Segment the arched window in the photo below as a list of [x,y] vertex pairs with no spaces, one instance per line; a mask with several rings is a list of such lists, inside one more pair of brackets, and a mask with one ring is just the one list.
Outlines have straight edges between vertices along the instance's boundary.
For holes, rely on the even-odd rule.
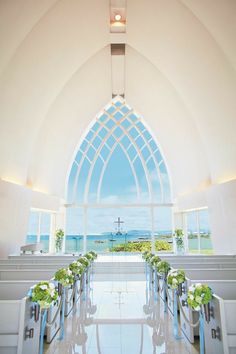
[[[149,208],[164,207],[171,207],[171,192],[169,178],[165,162],[161,152],[155,140],[142,119],[121,97],[115,97],[103,110],[96,118],[84,137],[76,154],[70,172],[67,187],[67,206],[75,208],[94,208],[98,206],[106,208],[110,207],[114,208],[119,207],[137,206]],[[146,225],[146,229],[150,228],[150,225]],[[72,210],[68,213],[73,214]]]

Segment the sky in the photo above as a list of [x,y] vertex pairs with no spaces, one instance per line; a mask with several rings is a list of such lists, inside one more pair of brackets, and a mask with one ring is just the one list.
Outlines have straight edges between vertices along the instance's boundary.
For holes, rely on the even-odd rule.
[[[121,100],[108,106],[100,117],[95,120],[91,128],[87,133],[78,151],[71,169],[67,191],[67,202],[75,205],[87,203],[97,203],[98,199],[102,204],[123,204],[146,203],[150,202],[150,195],[153,203],[171,203],[169,179],[163,157],[154,139],[139,117]],[[114,221],[120,216],[124,221],[124,231],[133,230],[151,230],[151,213],[150,208],[100,208],[88,209],[88,217],[87,234],[98,234],[114,230]],[[83,234],[83,208],[74,207],[67,210],[66,234]],[[154,227],[156,231],[172,229],[171,207],[160,207],[154,209]],[[38,216],[32,213],[29,226],[29,234],[37,232]],[[46,233],[49,228],[49,218],[46,214],[42,219],[42,231]],[[189,215],[189,227],[192,229],[196,228],[196,217]],[[207,216],[202,212],[201,217],[201,227],[207,227]],[[138,200],[138,183],[140,196]],[[147,174],[149,179],[149,189],[148,187]],[[134,170],[136,174],[136,181],[134,175]],[[130,162],[132,161],[133,170]],[[100,185],[100,176],[102,176]]]

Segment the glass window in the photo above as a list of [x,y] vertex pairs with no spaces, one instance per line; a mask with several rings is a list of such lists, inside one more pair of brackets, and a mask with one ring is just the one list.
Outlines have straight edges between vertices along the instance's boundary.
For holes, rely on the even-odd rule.
[[123,134],[123,130],[119,127],[117,127],[114,132],[114,136],[117,136],[115,137],[120,138]]
[[200,238],[200,247],[201,253],[207,254],[211,254],[213,253],[213,249],[212,244],[211,235],[209,223],[209,216],[208,209],[201,209],[203,210],[199,210],[199,218]]
[[108,133],[107,129],[106,129],[103,127],[99,132],[98,134],[101,139],[104,139]]
[[83,209],[81,208],[67,208],[66,213],[66,231],[65,248],[65,252],[68,253],[81,253],[83,249],[83,234],[82,236],[83,230]]
[[187,213],[187,224],[188,242],[188,246],[189,252],[197,253],[199,251],[198,236],[198,229],[197,216],[196,211],[192,211]]
[[103,114],[99,117],[99,121],[104,122],[107,120],[108,116],[108,115],[104,113],[105,114]]
[[111,119],[109,119],[106,123],[107,128],[110,130],[116,125],[114,121]]
[[131,122],[127,119],[124,119],[121,123],[122,126],[126,129],[127,129],[131,126]]
[[111,135],[107,140],[106,142],[109,147],[112,148],[116,141],[114,137]]
[[123,116],[120,112],[116,112],[114,115],[114,117],[117,121],[121,119]]

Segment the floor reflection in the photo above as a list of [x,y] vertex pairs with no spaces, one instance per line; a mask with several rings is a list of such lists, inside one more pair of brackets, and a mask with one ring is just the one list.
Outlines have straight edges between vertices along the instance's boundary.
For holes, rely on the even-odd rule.
[[131,281],[125,282],[114,282],[102,281],[92,283],[90,291],[85,301],[80,302],[74,312],[65,321],[65,339],[61,342],[56,339],[48,346],[45,347],[45,354],[57,353],[80,354],[171,354],[183,354],[188,353],[195,354],[199,351],[188,343],[185,339],[175,340],[172,334],[172,316],[168,313],[164,313],[163,304],[162,300],[155,300],[152,294],[146,288],[145,281]]

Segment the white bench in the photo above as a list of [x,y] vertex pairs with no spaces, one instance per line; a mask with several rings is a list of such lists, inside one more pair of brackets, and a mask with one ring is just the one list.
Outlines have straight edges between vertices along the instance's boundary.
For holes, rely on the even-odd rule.
[[210,304],[210,321],[208,324],[205,320],[204,326],[205,338],[205,343],[206,353],[213,354],[222,354],[220,353],[229,354],[236,353],[236,322],[235,318],[236,314],[236,281],[232,282],[232,281],[220,281],[217,283],[211,283],[211,285],[214,290],[215,294]]
[[35,304],[30,301],[29,297],[26,296],[29,287],[28,283],[25,287],[18,288],[15,286],[13,290],[12,285],[5,281],[5,285],[0,286],[0,311],[1,315],[0,328],[0,354],[30,354],[34,353],[37,354],[39,349],[40,321],[40,312],[38,320],[33,314],[35,310]]
[[[193,283],[207,283],[215,292],[220,290],[226,283],[229,284],[232,284],[228,286],[236,289],[236,281],[235,283],[236,275],[236,270],[212,270],[206,269],[208,270],[186,270],[187,281],[185,283],[183,287],[184,291],[180,299],[180,301],[186,305],[187,293],[189,285]],[[194,344],[194,336],[198,334],[198,327],[194,328],[190,327],[180,312],[181,326],[183,332],[190,342]],[[195,323],[198,318],[198,313],[191,310],[191,308],[187,306],[183,306],[183,310],[186,316],[190,322]]]
[[[26,295],[31,287],[39,281],[31,281],[19,280],[17,281],[0,281],[0,290],[1,298],[10,299],[13,297],[17,297],[18,298],[26,296]],[[58,307],[60,302],[60,298],[59,297],[58,301],[53,304],[47,311],[47,320],[50,324],[53,320],[53,325],[47,327],[46,330],[46,338],[48,343],[50,343],[60,328],[60,312],[58,312]]]

